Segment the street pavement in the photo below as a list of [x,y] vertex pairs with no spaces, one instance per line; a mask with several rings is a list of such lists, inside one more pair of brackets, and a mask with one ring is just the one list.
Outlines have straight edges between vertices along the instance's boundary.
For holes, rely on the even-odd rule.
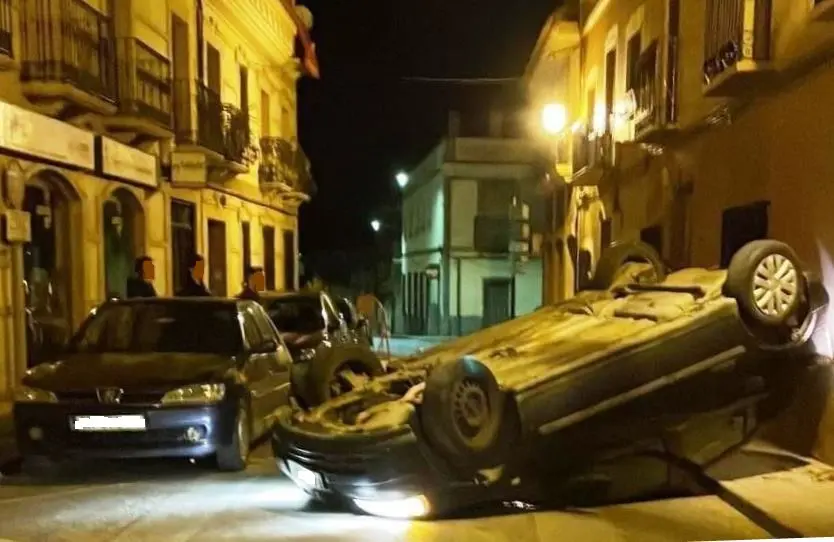
[[159,541],[241,541],[280,540],[301,542],[372,541],[520,541],[543,542],[557,540],[643,541],[741,539],[769,538],[768,533],[716,497],[699,497],[567,512],[505,513],[482,517],[429,522],[394,521],[311,507],[303,494],[277,472],[266,446],[257,449],[253,462],[244,474],[216,473],[203,466],[180,462],[127,463],[121,462],[82,465],[36,477],[21,475],[0,478],[0,540],[29,541]]

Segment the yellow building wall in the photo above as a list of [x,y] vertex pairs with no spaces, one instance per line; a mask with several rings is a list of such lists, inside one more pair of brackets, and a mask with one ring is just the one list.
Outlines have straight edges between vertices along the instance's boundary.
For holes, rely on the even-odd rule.
[[[209,187],[193,189],[174,188],[162,178],[156,191],[82,172],[51,166],[45,168],[66,180],[60,184],[70,196],[67,238],[69,259],[64,265],[70,281],[70,327],[75,329],[91,309],[105,299],[105,273],[103,237],[103,204],[114,190],[121,188],[132,194],[139,205],[144,234],[137,251],[153,258],[156,264],[155,288],[160,295],[173,295],[173,279],[170,207],[173,198],[193,202],[196,208],[196,250],[210,261],[211,255],[207,253],[207,218],[222,220],[227,224],[227,290],[230,296],[237,293],[243,280],[240,222],[249,221],[251,230],[251,260],[254,265],[264,265],[262,225],[275,227],[275,264],[277,289],[296,286],[284,282],[284,252],[291,252],[295,258],[298,251],[298,205],[286,205],[279,199],[263,193],[258,185],[257,164],[253,164],[247,173],[222,183],[223,195]],[[279,3],[266,0],[208,0],[205,10],[205,38],[219,48],[223,59],[223,101],[239,104],[239,63],[249,67],[251,129],[254,144],[264,135],[294,138],[296,134],[296,76],[292,69],[291,55],[295,30],[289,16],[281,10]],[[191,51],[196,52],[196,0],[118,0],[116,25],[123,25],[119,34],[137,38],[170,59],[170,20],[172,12],[189,24]],[[23,308],[15,304],[14,290],[21,287],[13,277],[12,267],[15,248],[0,242],[0,400],[6,399],[25,370],[26,360],[14,330]],[[240,13],[246,8],[250,14],[271,10],[268,15],[280,30],[273,40],[281,46],[266,50],[238,27],[242,22],[229,20],[228,13]],[[0,100],[32,110],[34,106],[23,95],[20,80],[20,66],[18,61],[5,70],[0,69]],[[141,149],[156,155],[165,163],[174,147],[170,140],[146,145]],[[268,92],[270,100],[269,133],[261,133],[261,90]],[[21,158],[17,162],[22,165],[31,183],[45,167],[36,161]],[[101,118],[86,116],[83,121],[96,132],[105,133]],[[283,246],[283,230],[294,230],[296,243],[292,248]],[[21,31],[13,32],[13,50],[19,59]],[[197,78],[197,55],[192,53],[190,61],[191,80]],[[14,2],[13,15],[14,28],[19,28],[20,7]],[[85,0],[104,13],[105,0]],[[11,157],[0,153],[0,171],[10,163]],[[217,11],[218,2],[224,2],[224,12]],[[0,211],[6,210],[0,197]]]

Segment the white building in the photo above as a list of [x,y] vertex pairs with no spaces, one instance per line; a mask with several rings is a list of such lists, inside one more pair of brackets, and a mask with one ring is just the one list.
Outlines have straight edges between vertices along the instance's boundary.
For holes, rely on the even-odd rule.
[[[534,165],[535,151],[529,141],[503,136],[503,117],[496,113],[491,114],[489,135],[485,137],[464,137],[460,135],[460,115],[451,113],[448,134],[409,175],[409,180],[403,191],[402,220],[402,276],[399,306],[402,324],[397,331],[410,334],[437,335],[465,334],[534,310],[541,304],[541,265],[537,255],[540,207],[534,192],[538,175]],[[511,249],[511,245],[524,248],[526,254],[519,253],[520,248]]]

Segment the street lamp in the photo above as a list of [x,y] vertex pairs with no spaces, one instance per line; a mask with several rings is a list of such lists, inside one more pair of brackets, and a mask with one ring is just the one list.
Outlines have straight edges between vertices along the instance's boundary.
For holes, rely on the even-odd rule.
[[377,219],[375,219],[371,221],[370,225],[374,232],[379,232],[381,228],[381,222]]
[[409,176],[404,172],[400,172],[396,174],[396,181],[400,189],[406,188],[405,187],[409,181]]
[[542,126],[545,132],[551,135],[558,135],[563,132],[567,124],[567,112],[565,106],[559,103],[552,103],[545,105],[542,111]]

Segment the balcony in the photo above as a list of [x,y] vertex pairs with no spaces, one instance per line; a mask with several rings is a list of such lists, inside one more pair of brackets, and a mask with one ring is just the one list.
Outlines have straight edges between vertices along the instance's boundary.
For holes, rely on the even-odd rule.
[[[175,135],[179,150],[191,150],[200,152],[206,155],[207,163],[217,176],[223,178],[247,172],[252,164],[258,159],[259,151],[251,142],[250,120],[248,113],[230,104],[223,103],[218,93],[199,81],[178,80],[174,82]],[[196,120],[192,122],[191,88],[196,88]]]
[[21,50],[21,78],[23,91],[29,100],[46,114],[65,119],[89,113],[111,115],[116,112],[117,87],[116,80],[116,66],[110,19],[92,8],[81,0],[22,0],[20,4]]
[[473,248],[477,251],[483,253],[500,254],[509,253],[510,247],[513,224],[509,216],[476,215],[474,221],[474,231]]
[[0,68],[14,64],[13,59],[13,35],[12,0],[0,0]]
[[677,43],[670,39],[669,48],[669,63],[664,71],[660,62],[659,43],[656,39],[641,55],[636,68],[636,76],[634,126],[635,140],[644,143],[656,144],[665,142],[678,131],[677,120]]
[[260,186],[265,190],[276,190],[288,196],[296,195],[301,199],[308,199],[313,192],[312,177],[310,173],[310,163],[302,148],[282,138],[274,137],[265,137],[260,139],[260,163],[258,172]]
[[160,139],[172,137],[172,107],[171,62],[134,37],[118,40],[116,51],[118,63],[118,85],[119,111],[114,117],[106,119],[105,124],[110,131],[124,134],[133,144],[145,139]]
[[613,167],[614,163],[613,148],[614,150],[613,139],[610,133],[599,135],[589,134],[581,130],[574,133],[573,150],[573,176],[570,183],[577,185],[597,185],[607,170]]
[[750,92],[771,81],[776,72],[771,62],[771,32],[772,0],[706,0],[705,61],[703,68],[704,91],[707,96],[716,97],[732,97]]

